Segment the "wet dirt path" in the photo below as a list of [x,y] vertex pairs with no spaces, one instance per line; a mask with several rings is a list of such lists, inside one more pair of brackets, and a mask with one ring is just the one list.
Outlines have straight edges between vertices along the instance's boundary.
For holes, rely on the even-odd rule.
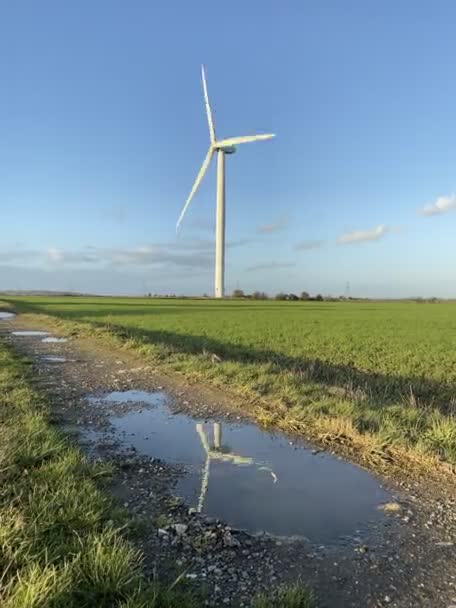
[[[30,326],[25,318],[1,320],[0,337],[31,359],[37,385],[49,395],[54,423],[71,432],[89,456],[113,460],[115,468],[111,491],[136,519],[142,530],[137,542],[146,555],[146,568],[151,572],[186,571],[186,576],[208,589],[207,606],[250,606],[252,594],[299,578],[314,587],[320,607],[456,607],[456,504],[451,486],[431,487],[404,478],[381,489],[377,480],[356,467],[355,481],[337,458],[311,450],[289,450],[294,438],[281,436],[274,444],[274,454],[261,433],[241,424],[243,404],[215,390],[187,385],[183,379],[163,375],[139,356],[126,351],[111,352],[99,341],[71,337],[67,342],[54,341],[55,335],[12,335],[13,331],[47,331],[47,327]],[[219,511],[250,531],[274,527],[274,518],[269,515],[283,503],[294,502],[302,507],[287,509],[278,518],[278,532],[285,532],[285,538],[249,535],[215,518]],[[105,400],[111,392],[142,391],[153,398],[149,405],[144,394],[134,401],[122,396]],[[377,506],[386,499],[396,506],[389,514],[379,513]],[[355,517],[351,511],[372,492],[372,496]],[[205,488],[204,471],[208,456],[211,474]],[[309,538],[290,541],[294,529]],[[273,495],[285,487],[290,491],[274,502]],[[167,433],[178,424],[181,429],[177,439]],[[156,402],[157,394],[165,395],[166,403]],[[305,504],[313,496],[319,508]],[[302,457],[303,480],[298,474]],[[291,470],[296,473],[284,483]],[[203,493],[203,509],[198,507]]]

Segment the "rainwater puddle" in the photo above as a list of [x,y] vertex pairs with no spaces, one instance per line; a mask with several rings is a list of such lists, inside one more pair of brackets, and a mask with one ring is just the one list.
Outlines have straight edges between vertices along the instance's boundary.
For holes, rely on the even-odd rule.
[[20,331],[16,331],[12,332],[12,335],[17,336],[26,337],[31,336],[29,337],[40,336],[47,336],[49,332],[41,331],[33,331],[29,330],[25,331],[26,330],[22,330]]
[[326,544],[336,542],[342,537],[356,534],[369,523],[383,519],[378,506],[388,500],[389,494],[366,471],[325,453],[315,454],[308,447],[290,445],[290,439],[281,434],[271,434],[251,424],[204,422],[183,414],[172,414],[166,403],[167,394],[136,391],[125,391],[88,398],[92,404],[137,402],[154,406],[113,416],[111,420],[124,446],[134,446],[139,453],[185,465],[188,472],[178,483],[175,492],[199,512],[222,519],[235,528],[244,530],[252,534],[266,533],[280,537],[305,537],[313,542]]
[[101,397],[93,396],[88,397],[88,401],[91,403],[109,403],[113,404],[120,403],[135,403],[151,405],[163,405],[167,399],[167,395],[162,392],[150,392],[138,390],[129,390],[127,391],[116,391],[106,394]]
[[13,319],[16,315],[13,313],[8,312],[0,311],[0,321],[3,320],[8,320]]
[[65,357],[49,355],[50,356],[44,356],[40,359],[42,359],[42,361],[50,363],[62,363],[66,362],[67,359]]
[[41,341],[45,343],[62,343],[67,342],[67,339],[65,338],[61,338],[50,336],[42,339]]

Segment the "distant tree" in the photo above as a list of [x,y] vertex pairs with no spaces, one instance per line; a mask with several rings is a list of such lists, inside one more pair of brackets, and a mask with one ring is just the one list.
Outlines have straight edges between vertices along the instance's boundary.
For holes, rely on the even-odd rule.
[[299,298],[296,294],[290,293],[289,295],[288,293],[287,300],[290,301],[298,301],[299,299]]
[[275,295],[275,300],[281,300],[279,301],[286,300],[287,298],[287,294],[283,293],[284,292],[280,292]]
[[304,291],[302,293],[301,291],[300,298],[302,300],[309,300],[310,298],[310,296],[308,292]]
[[252,295],[252,299],[257,300],[267,300],[268,298],[267,294],[265,292],[255,291]]
[[232,297],[237,298],[241,298],[245,297],[245,294],[243,290],[241,289],[235,289],[232,294]]
[[315,298],[316,301],[323,301],[324,299],[322,295],[321,294],[317,294]]

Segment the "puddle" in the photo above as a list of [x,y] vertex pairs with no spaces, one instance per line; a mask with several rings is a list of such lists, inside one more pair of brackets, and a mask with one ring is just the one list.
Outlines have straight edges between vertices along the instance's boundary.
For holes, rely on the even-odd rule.
[[67,359],[65,357],[49,355],[50,356],[45,356],[41,357],[42,361],[52,363],[62,363],[66,362]]
[[13,318],[16,316],[15,313],[0,311],[0,320],[8,320]]
[[50,336],[42,339],[41,341],[45,343],[62,343],[67,342],[67,339],[65,338],[61,338]]
[[24,337],[31,336],[47,336],[49,332],[41,331],[30,331],[26,330],[28,331],[13,331],[11,335]]
[[166,404],[167,394],[136,391],[125,391],[88,398],[92,404],[134,402],[152,405],[141,410],[112,416],[111,421],[125,447],[134,446],[138,452],[171,462],[185,465],[188,472],[178,483],[175,491],[199,512],[222,519],[233,527],[254,534],[265,532],[278,537],[305,537],[316,543],[335,543],[343,536],[352,536],[370,522],[379,521],[384,517],[377,507],[389,499],[389,495],[372,476],[362,469],[324,453],[314,455],[308,447],[291,445],[289,438],[281,434],[271,434],[251,424],[203,422],[182,414],[172,414]]
[[130,403],[137,403],[151,405],[163,405],[168,398],[166,394],[162,392],[150,392],[138,390],[129,390],[125,391],[116,391],[106,394],[101,397],[93,396],[88,396],[88,401],[93,404],[98,403],[110,403],[114,404],[123,403],[121,404]]

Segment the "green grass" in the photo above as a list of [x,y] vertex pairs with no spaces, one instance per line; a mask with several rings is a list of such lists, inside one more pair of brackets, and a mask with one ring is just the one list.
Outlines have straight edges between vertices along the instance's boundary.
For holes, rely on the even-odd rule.
[[314,606],[313,595],[309,590],[309,589],[300,583],[281,588],[274,594],[262,594],[255,599],[253,604],[253,608],[311,608]]
[[0,343],[0,603],[3,608],[136,608],[142,606],[152,608],[195,608],[200,605],[190,594],[176,587],[172,589],[156,582],[149,584],[142,574],[142,556],[120,532],[115,522],[121,523],[116,509],[99,483],[110,471],[109,466],[91,463],[54,428],[49,425],[46,402],[28,385],[26,366]]
[[[309,303],[118,298],[30,298],[8,298],[8,302],[20,311],[45,314],[86,327],[107,330],[165,368],[233,390],[250,398],[260,398],[262,405],[254,414],[263,422],[310,433],[328,441],[339,441],[356,449],[368,460],[380,462],[412,455],[417,458],[434,456],[456,464],[456,303],[431,304],[372,302]],[[76,327],[67,323],[61,327],[68,329]]]

